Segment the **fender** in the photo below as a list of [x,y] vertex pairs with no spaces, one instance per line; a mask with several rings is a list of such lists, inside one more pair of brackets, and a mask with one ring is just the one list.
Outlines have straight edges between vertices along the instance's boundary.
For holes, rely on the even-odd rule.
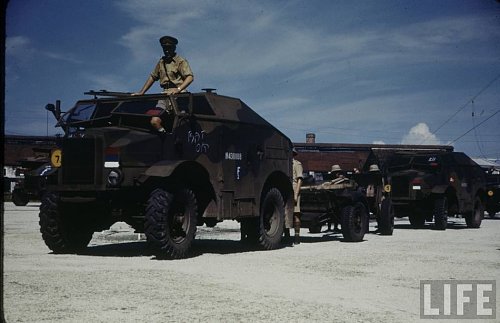
[[153,176],[154,177],[166,177],[170,176],[177,167],[181,164],[187,161],[183,160],[178,160],[174,161],[168,160],[163,160],[165,161],[161,161],[154,164],[150,167],[144,172],[145,176],[149,177]]

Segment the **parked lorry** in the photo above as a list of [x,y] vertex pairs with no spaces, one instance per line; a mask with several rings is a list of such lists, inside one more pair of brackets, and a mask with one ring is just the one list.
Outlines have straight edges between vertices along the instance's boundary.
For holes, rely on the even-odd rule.
[[479,228],[484,215],[486,190],[484,170],[463,152],[426,152],[404,151],[394,153],[387,162],[388,176],[391,187],[392,197],[396,217],[403,217],[408,216],[412,227],[422,227],[426,221],[434,221],[436,230],[446,230],[448,217],[457,216],[464,217],[468,228]]
[[[240,221],[243,238],[257,241],[263,249],[280,248],[284,225],[285,213],[293,212],[293,197],[291,179],[292,144],[288,138],[239,99],[220,95],[208,89],[200,93],[186,93],[174,95],[156,94],[138,96],[106,91],[88,92],[93,98],[79,101],[67,113],[61,114],[59,101],[45,107],[53,113],[66,134],[61,141],[61,149],[53,152],[51,156],[52,165],[58,169],[56,183],[49,186],[40,206],[40,229],[46,245],[56,253],[76,252],[87,246],[94,232],[106,229],[119,220],[126,222],[138,232],[145,233],[148,243],[158,257],[181,258],[187,255],[194,239],[197,227],[205,223],[210,226],[224,220]],[[160,117],[166,132],[160,133],[152,128],[150,121],[153,116]]]

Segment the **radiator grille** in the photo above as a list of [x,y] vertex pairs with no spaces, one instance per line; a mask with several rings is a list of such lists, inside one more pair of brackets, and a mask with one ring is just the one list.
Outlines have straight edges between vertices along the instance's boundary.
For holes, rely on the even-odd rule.
[[400,176],[396,176],[391,178],[391,186],[392,186],[391,190],[393,198],[394,197],[408,197],[409,195],[409,181],[408,177]]
[[94,140],[90,138],[73,138],[64,140],[62,150],[62,179],[64,184],[91,184],[95,183],[95,165],[96,159],[95,157],[96,145]]

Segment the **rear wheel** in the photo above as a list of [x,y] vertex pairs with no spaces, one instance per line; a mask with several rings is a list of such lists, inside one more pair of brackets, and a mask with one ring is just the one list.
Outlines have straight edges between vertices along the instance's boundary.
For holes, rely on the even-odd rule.
[[277,188],[271,188],[265,195],[260,207],[259,230],[259,242],[263,248],[268,250],[275,249],[281,246],[281,238],[283,234],[284,226],[284,217],[285,211],[283,198],[280,192]]
[[434,216],[435,228],[438,230],[446,230],[447,225],[448,213],[448,205],[447,198],[445,197],[440,197],[435,200],[434,207]]
[[473,211],[466,214],[465,217],[466,223],[469,228],[479,228],[481,224],[482,220],[484,216],[484,207],[482,202],[479,196],[476,196],[474,200],[474,204]]
[[150,195],[146,209],[145,232],[147,239],[157,256],[176,259],[185,257],[188,253],[195,237],[196,229],[197,212],[198,210],[196,197],[192,190],[188,189],[182,189],[172,194],[162,189],[155,189]]
[[378,223],[378,230],[381,235],[392,235],[394,228],[394,209],[390,198],[384,198],[381,203],[379,215],[377,219]]
[[368,216],[368,212],[366,208],[363,204],[358,202],[356,204],[347,206],[342,209],[341,227],[343,236],[346,241],[354,242],[358,242],[363,240],[364,236],[367,231]]
[[59,196],[55,193],[49,192],[42,197],[40,208],[39,219],[40,230],[43,239],[47,246],[55,253],[73,253],[83,250],[88,244],[92,238],[93,231],[89,225],[88,219],[85,219],[85,215],[81,213],[82,208],[77,205],[65,205],[60,202]]

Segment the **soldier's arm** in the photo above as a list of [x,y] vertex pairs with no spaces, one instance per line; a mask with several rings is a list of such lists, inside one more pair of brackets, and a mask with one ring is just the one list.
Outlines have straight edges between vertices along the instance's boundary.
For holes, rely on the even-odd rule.
[[134,93],[131,95],[142,95],[146,93],[155,81],[152,76],[149,76],[145,83],[139,92]]

